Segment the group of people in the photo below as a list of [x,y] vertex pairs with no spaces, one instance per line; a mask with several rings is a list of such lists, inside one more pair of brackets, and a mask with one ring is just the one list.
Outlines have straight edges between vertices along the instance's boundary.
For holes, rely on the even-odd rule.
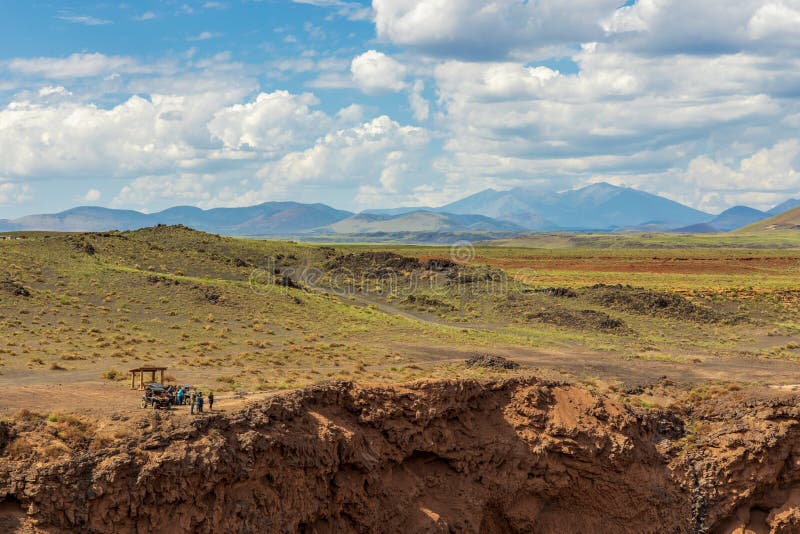
[[[204,409],[205,399],[201,391],[192,391],[188,394],[189,396],[190,414],[195,415],[195,410],[199,413],[203,413]],[[178,390],[175,396],[176,404],[180,405],[184,404],[187,393],[181,386]],[[207,398],[209,411],[213,411],[214,397],[213,392],[209,392]]]

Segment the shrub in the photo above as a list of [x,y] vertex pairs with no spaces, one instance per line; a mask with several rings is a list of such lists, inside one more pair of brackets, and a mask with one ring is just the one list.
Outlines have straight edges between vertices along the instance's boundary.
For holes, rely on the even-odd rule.
[[235,376],[228,375],[226,376],[218,376],[215,380],[222,383],[233,384],[237,381]]
[[111,380],[120,380],[124,378],[122,373],[115,369],[111,369],[103,372],[100,376],[104,379]]

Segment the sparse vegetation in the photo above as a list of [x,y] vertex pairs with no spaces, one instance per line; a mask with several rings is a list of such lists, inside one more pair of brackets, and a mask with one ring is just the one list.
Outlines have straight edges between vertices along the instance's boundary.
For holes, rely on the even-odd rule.
[[550,354],[613,362],[614,373],[638,365],[667,365],[700,371],[704,360],[724,358],[779,362],[799,359],[800,301],[796,281],[800,271],[800,249],[696,248],[709,243],[680,236],[658,237],[659,248],[648,248],[655,238],[620,236],[557,236],[568,248],[545,250],[505,246],[477,246],[475,258],[467,265],[451,262],[447,247],[392,245],[317,245],[224,238],[179,227],[159,227],[136,231],[76,235],[32,233],[23,241],[0,241],[0,380],[17,370],[42,376],[41,380],[94,380],[112,383],[126,379],[126,369],[146,364],[165,365],[171,370],[166,379],[228,390],[268,391],[299,387],[324,380],[402,381],[452,376],[485,377],[510,371],[465,364],[468,354],[493,354],[496,347],[511,355]]
[[101,378],[114,381],[124,379],[124,375],[115,369],[111,369],[101,373]]

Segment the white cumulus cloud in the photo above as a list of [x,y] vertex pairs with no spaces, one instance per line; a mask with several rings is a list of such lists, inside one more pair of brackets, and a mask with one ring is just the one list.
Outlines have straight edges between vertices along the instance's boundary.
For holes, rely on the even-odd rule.
[[797,42],[800,38],[800,2],[770,2],[763,5],[755,12],[748,22],[748,29],[751,36],[756,39],[767,39],[784,36],[790,37]]
[[93,188],[87,191],[83,197],[83,200],[90,202],[95,202],[99,200],[102,196],[101,192],[97,189]]
[[62,86],[45,86],[38,90],[38,95],[42,97],[46,97],[55,95],[60,96],[70,96],[72,93]]
[[222,141],[226,147],[238,149],[249,148],[271,153],[281,153],[311,142],[331,127],[332,121],[325,113],[311,108],[319,103],[316,97],[308,93],[297,95],[284,91],[276,91],[272,93],[260,93],[253,102],[231,106],[216,112],[208,127],[212,136]]
[[351,72],[353,80],[363,92],[370,94],[385,92],[395,92],[403,90],[406,86],[405,80],[406,74],[406,67],[387,55],[374,50],[370,50],[352,59]]
[[205,95],[181,96],[152,95],[148,98],[134,96],[115,106],[105,109],[93,104],[65,101],[50,105],[43,105],[27,102],[13,102],[0,110],[0,151],[5,155],[0,160],[0,172],[12,176],[46,176],[51,175],[83,177],[100,176],[117,176],[194,165],[197,158],[203,158],[214,147],[206,126],[219,103],[220,95],[215,95],[209,103]]
[[701,198],[695,200],[706,208],[718,209],[734,203],[754,204],[753,194],[766,194],[765,200],[756,203],[756,207],[769,208],[776,200],[800,193],[800,139],[788,139],[777,143],[770,147],[761,149],[736,163],[731,163],[705,155],[697,157],[690,162],[682,178],[683,182],[690,188],[696,188],[702,192]]
[[522,2],[517,0],[379,0],[373,0],[377,36],[399,45],[414,47],[426,53],[438,56],[478,59],[490,59],[503,58],[514,52],[601,39],[603,32],[600,21],[613,14],[620,2],[612,0],[541,0],[534,2]]
[[117,207],[133,206],[146,208],[153,205],[154,201],[161,201],[166,200],[171,203],[192,204],[202,205],[212,199],[212,194],[208,189],[216,180],[215,176],[207,174],[180,173],[173,175],[152,175],[139,177],[123,187],[112,201],[111,205]]
[[29,185],[0,180],[0,205],[21,204],[33,200],[32,189]]
[[302,151],[289,153],[278,160],[268,164],[259,172],[259,176],[274,184],[312,182],[316,184],[333,183],[347,183],[354,185],[379,177],[385,167],[386,159],[390,153],[400,151],[410,152],[427,143],[429,136],[428,132],[421,128],[401,125],[386,116],[381,116],[358,126],[329,133],[316,141],[312,147]]
[[421,80],[416,80],[413,85],[411,90],[409,93],[409,104],[411,108],[413,117],[418,121],[424,121],[428,119],[429,115],[429,103],[425,98],[422,93],[424,89],[424,82]]

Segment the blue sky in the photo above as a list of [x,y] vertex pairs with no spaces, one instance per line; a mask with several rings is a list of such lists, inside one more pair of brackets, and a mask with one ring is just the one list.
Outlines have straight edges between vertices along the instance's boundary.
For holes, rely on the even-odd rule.
[[800,192],[800,0],[707,0],[700,4],[683,0],[540,0],[534,3],[517,0],[267,0],[111,2],[6,1],[0,23],[0,219],[88,204],[152,211],[183,203],[205,207],[247,205],[272,200],[323,202],[345,209],[442,204],[488,187],[561,190],[601,181],[636,187],[712,212],[743,203],[765,209]]

